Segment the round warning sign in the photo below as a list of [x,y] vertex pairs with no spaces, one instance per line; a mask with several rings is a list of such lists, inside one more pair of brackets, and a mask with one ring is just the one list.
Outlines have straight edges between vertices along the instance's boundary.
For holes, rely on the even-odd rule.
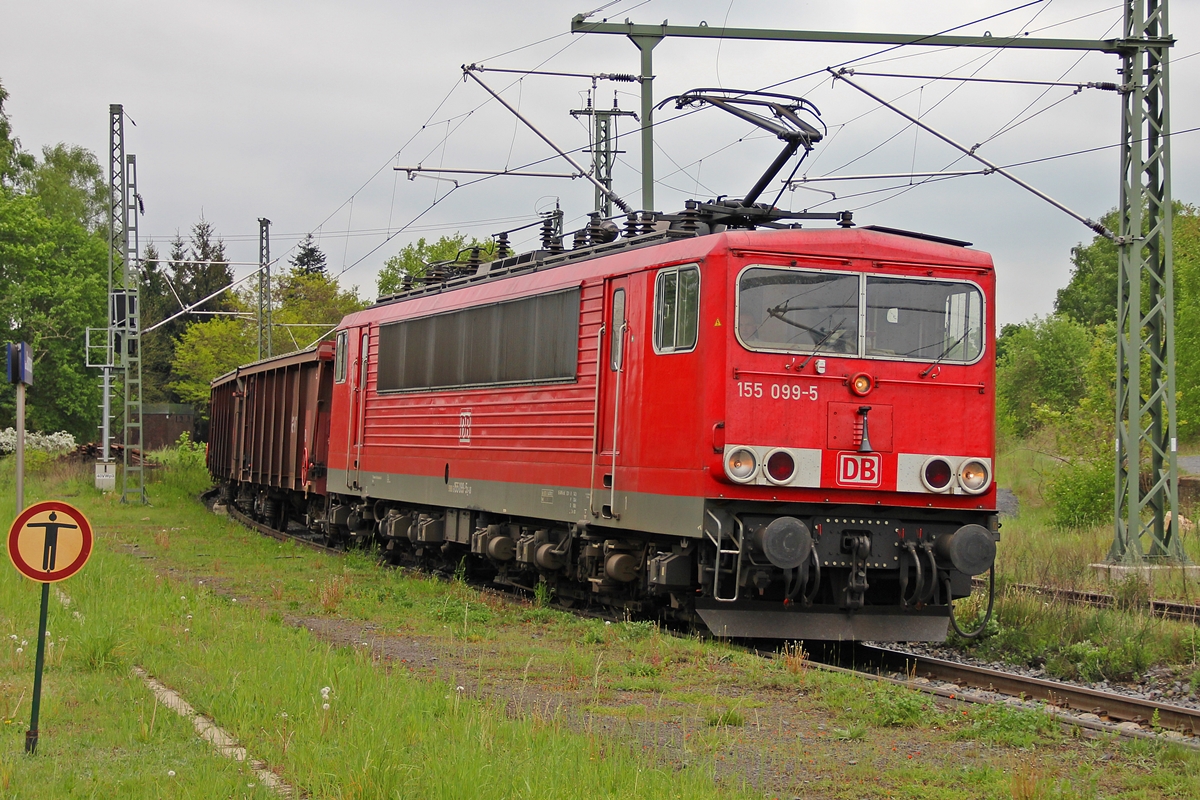
[[78,509],[60,501],[43,501],[26,508],[17,518],[10,529],[8,539],[8,553],[13,563],[20,572],[34,581],[47,583],[60,581],[72,576],[84,566],[91,554],[93,545],[93,534],[90,524]]

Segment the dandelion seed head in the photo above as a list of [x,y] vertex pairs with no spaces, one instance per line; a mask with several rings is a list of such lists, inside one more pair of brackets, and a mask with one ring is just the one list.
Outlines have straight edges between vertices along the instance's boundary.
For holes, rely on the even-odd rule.
[[330,705],[328,702],[324,703],[323,702],[322,708],[327,711],[330,709]]
[[174,770],[168,770],[168,777],[175,777],[176,773]]

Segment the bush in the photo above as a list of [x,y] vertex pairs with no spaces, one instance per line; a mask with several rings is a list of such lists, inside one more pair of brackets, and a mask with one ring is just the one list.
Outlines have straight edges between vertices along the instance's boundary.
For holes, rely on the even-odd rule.
[[1026,324],[1005,326],[997,342],[997,411],[1004,425],[1018,436],[1025,437],[1042,426],[1037,413],[1039,408],[1061,413],[1073,409],[1086,392],[1085,366],[1090,353],[1094,334],[1089,328],[1065,317],[1052,316],[1045,318],[1035,318]]
[[1047,489],[1047,499],[1052,507],[1052,521],[1056,527],[1068,529],[1082,529],[1089,528],[1111,519],[1114,512],[1114,466],[1110,460],[1098,459],[1080,459],[1063,465],[1050,480]]
[[[33,451],[49,453],[61,452],[74,449],[77,443],[73,435],[65,431],[61,431],[53,433],[43,433],[32,431],[27,431],[25,437],[26,452]],[[0,455],[15,452],[17,435],[14,428],[10,427],[0,431]]]

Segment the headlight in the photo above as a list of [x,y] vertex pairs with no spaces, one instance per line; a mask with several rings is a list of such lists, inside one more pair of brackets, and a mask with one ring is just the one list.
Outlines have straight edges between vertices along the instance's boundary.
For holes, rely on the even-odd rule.
[[778,484],[786,484],[791,481],[795,473],[795,462],[791,454],[783,450],[779,450],[769,455],[766,462],[766,475],[771,482]]
[[727,456],[726,467],[728,475],[737,482],[747,482],[752,480],[757,469],[757,463],[755,455],[749,450],[745,448],[739,448],[734,450]]
[[931,492],[943,492],[948,488],[953,477],[953,470],[946,459],[937,456],[929,458],[922,468],[921,477],[924,484]]
[[990,483],[990,470],[986,463],[977,459],[970,459],[962,463],[959,472],[959,478],[960,484],[965,491],[976,495],[986,490]]
[[865,396],[873,389],[873,380],[867,373],[858,373],[851,378],[849,384],[850,390],[857,396]]

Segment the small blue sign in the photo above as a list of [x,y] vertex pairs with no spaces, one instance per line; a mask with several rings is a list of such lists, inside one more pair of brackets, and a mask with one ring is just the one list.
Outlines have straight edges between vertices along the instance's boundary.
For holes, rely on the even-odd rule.
[[27,385],[33,385],[33,360],[32,349],[28,343],[9,343],[5,345],[6,357],[6,373],[8,382],[14,384],[19,383]]

